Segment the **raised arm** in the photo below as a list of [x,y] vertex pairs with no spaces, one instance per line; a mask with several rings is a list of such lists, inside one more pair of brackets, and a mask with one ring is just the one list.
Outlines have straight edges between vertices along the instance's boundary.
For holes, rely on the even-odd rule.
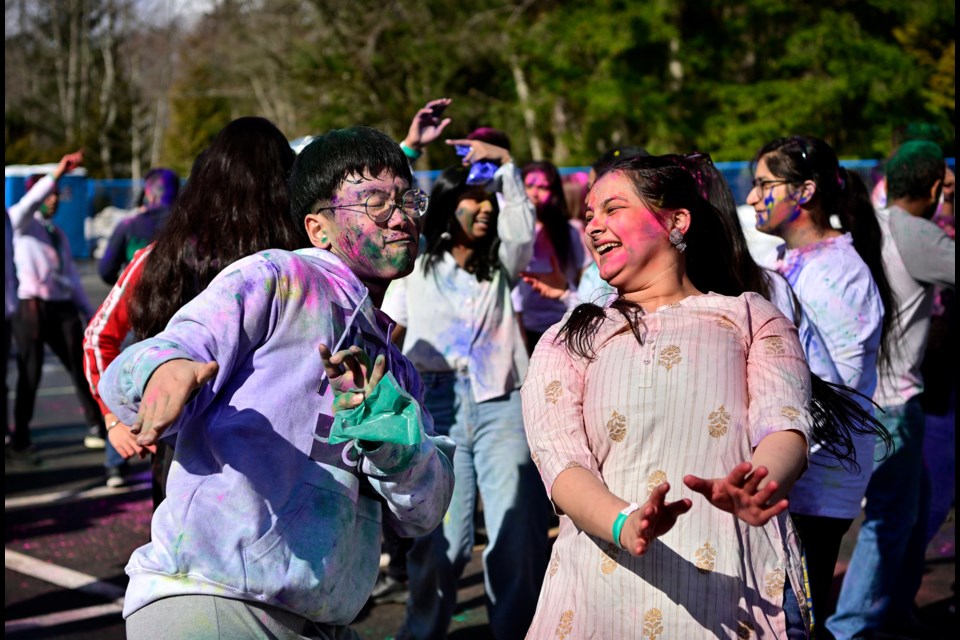
[[80,166],[83,161],[83,151],[78,151],[64,155],[53,172],[40,180],[16,203],[11,206],[8,210],[12,225],[15,230],[21,229],[31,219],[33,214],[53,190],[58,180],[66,173]]
[[535,234],[536,211],[526,194],[520,171],[513,162],[510,152],[503,148],[477,140],[459,139],[445,141],[450,145],[470,146],[471,150],[463,159],[463,163],[467,165],[484,160],[499,162],[500,166],[495,173],[493,184],[500,184],[499,190],[502,196],[499,200],[500,210],[498,217],[497,228],[500,245],[498,257],[511,286],[516,283],[522,269],[528,265],[532,257]]

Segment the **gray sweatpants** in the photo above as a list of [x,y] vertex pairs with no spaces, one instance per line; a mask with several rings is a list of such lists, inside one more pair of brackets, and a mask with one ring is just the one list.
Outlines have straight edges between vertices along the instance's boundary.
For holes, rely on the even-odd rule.
[[126,619],[127,640],[238,640],[242,639],[313,640],[360,640],[360,636],[349,627],[318,624],[295,614],[254,602],[207,595],[186,595],[165,598],[154,602],[138,610]]

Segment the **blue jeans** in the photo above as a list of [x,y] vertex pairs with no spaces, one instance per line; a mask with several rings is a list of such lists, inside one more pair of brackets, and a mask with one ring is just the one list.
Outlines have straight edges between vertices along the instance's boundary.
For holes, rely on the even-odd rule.
[[927,521],[926,513],[929,508],[929,491],[924,491],[923,449],[924,415],[919,400],[913,399],[904,405],[884,408],[886,413],[878,416],[893,438],[893,448],[883,460],[885,449],[881,443],[877,445],[874,468],[866,493],[865,519],[859,533],[856,546],[845,576],[835,614],[827,620],[826,627],[839,639],[869,637],[896,615],[905,615],[912,603],[922,575]]
[[117,468],[124,464],[126,461],[123,457],[115,448],[109,440],[109,438],[106,438],[104,467],[108,469],[113,468]]
[[458,446],[453,461],[456,482],[451,504],[441,526],[429,535],[417,539],[408,555],[409,597],[404,625],[398,638],[445,638],[456,605],[457,582],[472,554],[474,542],[474,513],[479,489],[488,541],[482,558],[490,624],[495,638],[523,638],[532,619],[548,561],[548,527],[550,506],[542,483],[531,459],[523,425],[520,391],[480,403],[474,402],[469,379],[465,373],[424,374],[425,404],[433,416],[437,433],[450,436]]
[[784,590],[783,608],[785,617],[786,635],[787,640],[806,640],[809,636],[806,624],[804,621],[798,599],[794,590],[788,578],[786,579]]

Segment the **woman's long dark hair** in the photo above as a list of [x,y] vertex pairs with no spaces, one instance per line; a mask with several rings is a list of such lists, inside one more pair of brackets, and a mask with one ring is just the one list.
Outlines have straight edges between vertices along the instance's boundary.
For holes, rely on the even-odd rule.
[[[468,170],[462,167],[456,166],[445,169],[434,183],[431,193],[422,233],[426,247],[426,258],[423,264],[424,273],[429,273],[451,248],[459,223],[455,217],[458,204],[463,200],[470,199],[480,202],[488,201],[492,203],[495,215],[498,215],[497,200],[494,194],[487,191],[482,186],[466,184]],[[496,225],[492,220],[490,232],[474,244],[474,252],[465,266],[468,271],[474,274],[478,281],[490,280],[500,267],[498,252],[500,241],[495,231]]]
[[[691,223],[684,240],[688,245],[685,253],[688,278],[698,290],[736,296],[748,291],[754,291],[769,299],[769,286],[764,294],[755,288],[757,283],[767,283],[766,276],[749,254],[735,211],[723,212],[700,196],[701,192],[712,193],[712,186],[699,183],[674,157],[638,157],[612,163],[597,178],[611,172],[620,172],[631,180],[638,195],[662,221],[668,219],[671,212],[681,209],[690,211]],[[862,395],[851,388],[826,382],[811,373],[811,392],[812,439],[830,454],[854,468],[858,468],[853,437],[859,434],[878,436],[889,446],[890,438],[885,428],[857,403],[852,396]],[[593,339],[606,317],[604,309],[590,302],[576,307],[558,334],[570,352],[588,360],[594,359]],[[639,344],[644,342],[643,318],[644,312],[640,305],[619,297],[609,306],[623,316]],[[700,172],[705,181],[711,180],[711,172]]]
[[130,303],[130,317],[134,334],[141,339],[155,335],[163,330],[174,313],[200,293],[221,270],[238,259],[270,248],[292,250],[309,245],[305,229],[294,224],[288,214],[290,204],[287,177],[295,156],[287,140],[273,123],[261,117],[242,117],[231,122],[219,132],[212,143],[196,160],[187,183],[180,195],[144,266],[141,278],[134,289]]
[[795,185],[811,180],[816,184],[815,200],[819,200],[819,206],[812,209],[812,220],[820,230],[831,229],[830,217],[836,214],[842,231],[851,233],[854,247],[868,267],[877,286],[884,309],[881,327],[881,338],[877,364],[882,371],[890,367],[891,351],[895,346],[890,342],[891,333],[897,322],[897,305],[895,296],[884,269],[881,251],[882,235],[866,186],[858,175],[841,167],[833,149],[823,140],[807,136],[794,136],[775,140],[762,147],[753,160],[754,165],[762,158],[766,160],[767,167],[774,176]]
[[565,274],[571,268],[577,271],[581,270],[579,265],[572,264],[573,256],[573,249],[571,239],[570,219],[563,190],[562,180],[556,166],[549,162],[539,161],[526,164],[522,169],[522,174],[524,181],[530,173],[539,172],[546,177],[549,185],[550,199],[544,206],[537,208],[537,218],[543,225],[557,258],[558,263]]

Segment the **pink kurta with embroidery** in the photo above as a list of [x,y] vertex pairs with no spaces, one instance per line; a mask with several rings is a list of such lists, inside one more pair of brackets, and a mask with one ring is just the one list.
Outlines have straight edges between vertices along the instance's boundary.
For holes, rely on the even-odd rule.
[[753,527],[716,508],[681,483],[686,473],[708,478],[726,476],[735,465],[751,458],[753,448],[769,433],[793,429],[809,436],[810,377],[794,326],[763,298],[751,292],[735,298],[711,294],[692,297],[643,317],[644,345],[639,344],[618,312],[610,309],[594,340],[596,358],[590,363],[552,342],[559,326],[555,326],[539,341],[522,390],[526,429],[532,454],[549,493],[558,474],[575,465],[595,473],[617,497],[642,504],[656,485],[670,482],[669,500],[691,497],[694,507],[642,557],[635,558],[611,544],[581,531],[564,515],[528,638],[625,638],[784,637],[783,592],[787,576],[804,607],[798,538],[785,513],[762,527]]

